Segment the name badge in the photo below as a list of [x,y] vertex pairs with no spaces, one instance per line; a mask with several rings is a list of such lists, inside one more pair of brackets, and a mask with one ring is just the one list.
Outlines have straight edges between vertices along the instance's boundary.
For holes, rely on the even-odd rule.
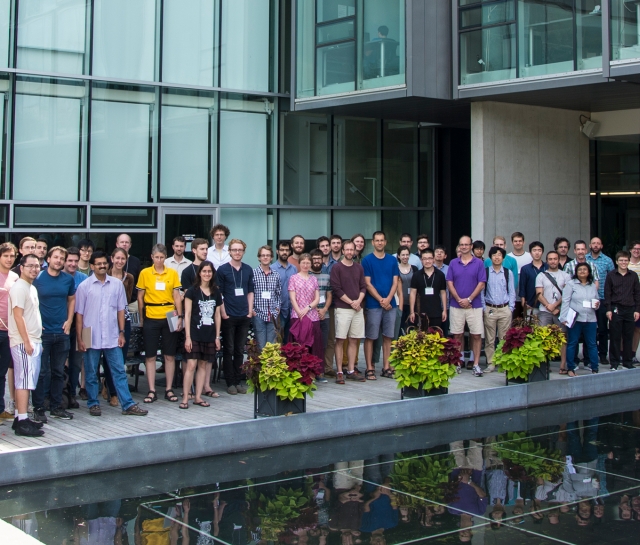
[[426,287],[425,290],[425,295],[433,295],[434,293],[434,288],[432,287]]
[[264,300],[270,300],[271,298],[271,292],[269,291],[262,291],[261,294],[261,298]]
[[583,300],[582,306],[585,308],[592,308],[592,304],[590,300],[585,300],[584,302]]
[[244,294],[243,288],[235,288],[235,295],[238,296],[243,296]]
[[203,325],[205,325],[209,326],[213,324],[213,319],[210,317],[203,317],[202,320]]
[[155,290],[158,291],[165,291],[166,289],[166,283],[164,282],[156,282],[155,286]]
[[324,304],[326,301],[326,299],[324,295],[320,295],[319,300],[319,304]]

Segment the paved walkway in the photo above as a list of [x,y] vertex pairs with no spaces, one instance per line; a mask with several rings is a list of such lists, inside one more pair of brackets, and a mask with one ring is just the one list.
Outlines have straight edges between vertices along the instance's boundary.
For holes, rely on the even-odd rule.
[[[81,408],[72,411],[75,418],[69,422],[51,418],[44,427],[45,435],[39,438],[17,437],[10,428],[12,421],[5,421],[0,426],[0,453],[11,452],[26,448],[65,444],[114,438],[149,432],[162,432],[253,419],[253,395],[228,395],[223,380],[212,387],[220,394],[220,398],[207,398],[212,407],[206,408],[190,405],[188,410],[180,410],[177,403],[171,403],[163,399],[164,389],[157,387],[159,401],[149,405],[143,405],[142,400],[147,389],[145,377],[140,377],[139,392],[133,394],[134,399],[150,411],[147,417],[123,417],[119,408],[111,407],[101,399],[102,417],[90,417],[85,402],[80,401]],[[307,398],[307,413],[400,400],[400,392],[395,381],[378,376],[376,381],[338,385],[333,382],[319,384],[313,398]],[[505,385],[505,375],[501,373],[486,374],[482,377],[474,377],[470,371],[465,370],[454,377],[449,390],[454,393],[501,387]],[[571,380],[558,374],[559,363],[554,363],[551,380]],[[590,374],[590,370],[580,370],[578,374]],[[181,396],[181,390],[176,389],[176,394]],[[603,372],[609,372],[607,365]]]

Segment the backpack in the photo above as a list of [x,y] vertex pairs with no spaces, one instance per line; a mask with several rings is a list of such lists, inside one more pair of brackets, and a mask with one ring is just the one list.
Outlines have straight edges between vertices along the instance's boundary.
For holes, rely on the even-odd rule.
[[[505,274],[506,289],[508,295],[509,293],[509,276],[510,272],[507,268],[503,266],[504,276]],[[489,272],[489,267],[485,267],[486,277],[487,280],[485,286],[484,291],[486,297],[487,286],[488,288]]]

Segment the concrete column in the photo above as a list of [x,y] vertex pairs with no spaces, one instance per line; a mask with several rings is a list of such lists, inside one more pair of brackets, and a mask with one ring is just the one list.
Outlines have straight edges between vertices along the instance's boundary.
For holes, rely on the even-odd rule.
[[483,240],[488,248],[495,234],[506,236],[508,243],[511,232],[520,231],[525,235],[526,243],[536,240],[542,241],[546,249],[551,249],[556,236],[565,236],[572,242],[581,238],[588,241],[590,234],[590,205],[589,140],[579,132],[579,115],[585,112],[494,102],[476,102],[471,105],[471,154],[472,238]]

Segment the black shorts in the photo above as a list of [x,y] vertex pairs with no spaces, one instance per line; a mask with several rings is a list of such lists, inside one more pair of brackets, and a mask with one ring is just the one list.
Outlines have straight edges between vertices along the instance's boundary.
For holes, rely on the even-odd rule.
[[165,319],[155,319],[145,318],[143,324],[143,333],[145,357],[152,357],[156,355],[160,342],[160,336],[162,336],[162,354],[165,356],[176,356],[179,332],[170,332],[168,321]]

